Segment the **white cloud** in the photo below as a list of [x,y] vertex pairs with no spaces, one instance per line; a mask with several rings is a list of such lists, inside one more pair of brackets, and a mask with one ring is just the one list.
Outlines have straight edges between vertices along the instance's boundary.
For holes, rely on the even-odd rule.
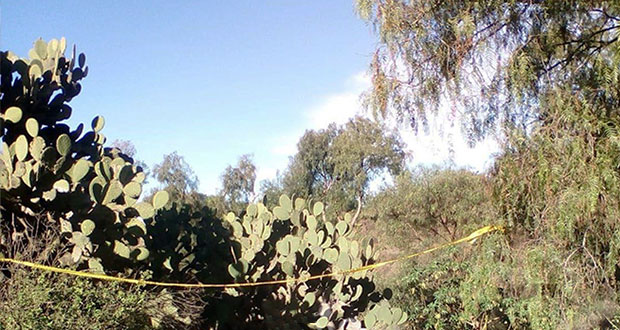
[[[275,178],[279,169],[275,167],[264,167],[258,166],[257,169],[256,178],[256,182],[258,185],[261,181]],[[255,187],[259,189],[259,186]]]
[[[257,181],[274,178],[278,170],[284,170],[288,161],[288,157],[294,155],[297,150],[296,144],[306,129],[320,129],[325,128],[331,123],[343,124],[356,115],[368,116],[362,111],[361,94],[370,87],[370,78],[364,71],[350,77],[344,82],[343,91],[327,95],[303,112],[304,122],[308,123],[307,127],[299,128],[295,131],[289,132],[273,139],[273,146],[267,148],[271,156],[268,164],[263,167],[258,163],[259,171]],[[443,164],[453,161],[456,166],[463,167],[469,167],[475,170],[482,171],[492,164],[492,154],[498,150],[498,144],[491,139],[487,139],[479,143],[473,148],[469,148],[457,124],[450,128],[448,123],[447,111],[441,109],[438,117],[430,120],[430,134],[416,134],[409,128],[400,126],[391,121],[387,124],[392,127],[397,127],[412,157],[411,165],[424,164],[422,165]],[[390,182],[390,178],[378,178],[383,182]],[[452,144],[453,154],[450,154],[450,144]],[[376,186],[383,184],[376,181]],[[440,129],[444,128],[443,135]]]
[[334,122],[338,124],[343,124],[357,113],[361,107],[359,97],[359,93],[353,92],[343,92],[345,93],[334,94],[329,96],[317,106],[310,109],[305,115],[312,128],[318,129],[327,127],[330,123]]
[[274,139],[275,145],[269,149],[270,153],[275,156],[290,156],[296,153],[297,148],[296,144],[301,134],[291,134],[291,135],[277,139]]
[[320,100],[315,104],[308,107],[302,114],[303,118],[298,122],[304,122],[309,124],[305,127],[300,127],[293,131],[281,135],[273,139],[273,146],[267,148],[273,157],[293,156],[297,150],[297,142],[307,129],[322,129],[327,127],[331,123],[343,124],[357,114],[361,114],[361,108],[362,110],[360,94],[370,86],[370,79],[367,74],[362,71],[350,77],[345,81],[343,91],[327,95]]
[[327,96],[316,105],[309,108],[305,113],[305,117],[311,123],[309,128],[316,129],[326,128],[331,123],[344,124],[351,118],[357,114],[361,114],[362,105],[360,96],[363,91],[370,87],[370,79],[366,73],[361,72],[354,75],[347,80],[345,85],[346,89],[341,92],[332,94]]
[[429,120],[429,134],[420,133],[416,135],[410,128],[400,128],[399,130],[403,139],[407,145],[407,149],[412,156],[412,165],[422,165],[443,164],[452,162],[459,167],[469,167],[478,171],[483,171],[489,167],[492,163],[492,157],[499,149],[498,143],[492,138],[488,138],[478,143],[472,148],[467,144],[467,140],[461,131],[459,124],[457,123],[451,127],[449,124],[449,119],[444,111],[440,110],[438,117]]

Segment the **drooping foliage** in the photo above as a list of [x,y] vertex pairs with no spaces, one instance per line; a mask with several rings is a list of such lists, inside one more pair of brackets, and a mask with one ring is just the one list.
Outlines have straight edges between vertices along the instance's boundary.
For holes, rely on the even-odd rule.
[[[465,115],[463,122],[470,136],[475,139],[485,136],[499,125],[526,129],[531,123],[546,119],[545,108],[540,106],[539,97],[551,91],[558,85],[570,86],[574,90],[591,89],[602,84],[615,90],[613,81],[606,79],[610,70],[618,67],[617,45],[620,17],[620,4],[615,1],[473,1],[445,1],[357,0],[356,5],[359,15],[374,27],[379,37],[379,45],[372,61],[371,72],[373,85],[367,101],[377,114],[394,116],[404,122],[411,122],[414,126],[426,123],[429,114],[435,113],[447,95],[452,105],[452,112],[463,111]],[[599,88],[607,93],[612,90]]]
[[[492,191],[488,177],[462,169],[417,167],[413,170],[407,170],[397,177],[393,185],[386,187],[371,198],[363,213],[362,224],[371,230],[363,234],[377,236],[380,250],[396,250],[399,255],[410,251],[421,250],[429,246],[450,241],[489,223],[498,223],[491,195]],[[470,328],[476,322],[480,323],[472,328],[483,328],[485,323],[479,321],[489,316],[496,317],[495,313],[483,313],[471,318],[466,304],[478,303],[487,298],[486,291],[471,298],[467,290],[477,288],[467,278],[477,255],[482,250],[477,247],[460,246],[439,251],[429,256],[422,256],[402,265],[394,265],[395,269],[379,276],[378,284],[392,288],[394,293],[393,302],[412,316],[406,324],[413,329],[435,328],[440,329]],[[495,236],[484,239],[501,245],[502,238]]]
[[[446,99],[453,102],[453,111],[465,111],[465,124],[474,139],[484,136],[499,123],[502,128],[502,151],[490,173],[489,182],[493,193],[484,195],[491,201],[496,223],[505,223],[508,229],[506,240],[486,239],[477,254],[452,256],[419,265],[403,283],[419,294],[425,306],[413,300],[409,312],[419,311],[423,317],[411,322],[418,327],[479,328],[585,329],[617,327],[620,311],[618,292],[618,218],[620,170],[618,149],[620,54],[618,39],[620,8],[616,1],[358,1],[359,12],[378,29],[381,44],[372,68],[374,79],[369,103],[380,113],[421,122]],[[428,270],[452,276],[432,278]],[[429,222],[439,229],[443,224],[436,220]],[[460,210],[455,218],[468,213]]]

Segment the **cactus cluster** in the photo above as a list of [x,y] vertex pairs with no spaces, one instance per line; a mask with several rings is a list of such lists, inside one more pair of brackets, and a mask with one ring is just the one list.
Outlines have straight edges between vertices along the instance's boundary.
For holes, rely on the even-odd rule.
[[[71,108],[67,103],[81,91],[80,80],[88,74],[85,55],[73,53],[71,60],[64,57],[66,42],[62,39],[48,42],[37,40],[27,59],[19,58],[8,52],[0,52],[2,101],[0,117],[0,135],[3,141],[0,159],[1,218],[0,223],[0,253],[9,253],[12,245],[27,242],[48,231],[59,232],[61,248],[54,250],[50,259],[57,257],[64,265],[97,272],[112,273],[145,270],[154,279],[162,281],[217,283],[267,281],[341,272],[373,263],[376,251],[372,240],[357,241],[351,238],[351,218],[349,214],[334,222],[327,220],[322,203],[280,196],[278,205],[271,210],[259,203],[249,205],[241,215],[230,213],[220,220],[207,206],[198,211],[193,206],[172,204],[166,191],[155,192],[150,202],[140,201],[146,173],[118,149],[104,147],[104,117],[94,118],[87,132],[82,124],[72,131],[64,122],[71,114]],[[287,284],[212,291],[205,292],[202,326],[207,327],[290,329],[295,328],[359,328],[396,327],[408,318],[402,310],[389,306],[389,295],[378,291],[368,273],[364,271],[307,281],[291,282]]]
[[138,202],[145,176],[141,169],[133,164],[133,160],[117,150],[103,147],[106,139],[101,132],[104,126],[104,118],[100,116],[93,119],[90,130],[86,132],[82,123],[73,131],[63,121],[70,117],[72,109],[67,103],[81,91],[80,80],[89,74],[84,54],[76,55],[74,46],[72,59],[64,58],[66,43],[65,38],[48,42],[37,40],[27,59],[19,58],[9,52],[2,52],[2,104],[0,120],[3,143],[0,155],[0,184],[3,206],[21,221],[2,228],[15,240],[33,235],[33,231],[58,228],[70,248],[60,259],[64,264],[90,268],[99,272],[119,265],[118,260],[144,261],[149,255],[144,242],[146,231],[145,221],[153,217],[156,211],[168,202],[167,192],[156,193],[153,203]]
[[[251,282],[309,277],[315,275],[337,272],[343,272],[374,263],[375,252],[373,239],[359,242],[351,238],[350,214],[346,213],[343,220],[331,223],[323,216],[324,208],[321,202],[311,203],[299,197],[293,202],[286,194],[279,197],[279,204],[270,211],[261,203],[249,205],[241,218],[232,213],[227,214],[224,220],[230,230],[233,261],[226,267],[230,276],[236,282]],[[396,326],[405,322],[408,315],[398,308],[390,307],[383,294],[377,291],[367,271],[357,272],[307,281],[290,282],[284,285],[234,289],[227,292],[231,297],[237,297],[237,303],[241,306],[244,300],[250,299],[260,309],[231,308],[231,319],[242,320],[244,325],[256,322],[271,329],[287,329],[294,323],[303,328],[320,329],[338,327],[354,329],[363,325],[370,328]]]

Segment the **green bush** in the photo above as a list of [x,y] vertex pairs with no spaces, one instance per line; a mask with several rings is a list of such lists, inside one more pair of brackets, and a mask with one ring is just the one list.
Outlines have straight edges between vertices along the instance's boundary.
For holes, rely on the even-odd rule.
[[148,329],[153,328],[150,321],[152,314],[149,302],[153,301],[154,294],[142,289],[117,283],[103,282],[94,282],[89,279],[76,278],[62,274],[53,274],[27,270],[13,270],[10,280],[4,282],[0,288],[0,329]]

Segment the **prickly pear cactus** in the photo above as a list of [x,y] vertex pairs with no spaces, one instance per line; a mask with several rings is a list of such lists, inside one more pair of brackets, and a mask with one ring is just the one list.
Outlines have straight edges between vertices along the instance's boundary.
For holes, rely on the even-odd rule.
[[[132,160],[117,149],[105,148],[104,119],[96,116],[87,131],[82,124],[73,129],[62,122],[70,117],[72,110],[68,104],[81,90],[80,81],[89,74],[84,55],[65,57],[66,41],[62,39],[47,42],[38,39],[26,60],[7,52],[0,52],[1,80],[0,136],[3,140],[0,156],[0,252],[10,255],[10,246],[27,242],[50,230],[59,232],[62,240],[55,252],[64,264],[101,272],[148,269],[154,279],[205,283],[252,282],[296,278],[345,271],[374,263],[375,252],[373,240],[355,241],[350,236],[350,214],[341,221],[331,222],[325,218],[323,204],[281,196],[278,205],[271,210],[260,204],[250,204],[240,218],[231,212],[222,220],[206,207],[197,211],[186,205],[168,205],[169,195],[164,191],[156,193],[150,202],[139,202],[146,174]],[[305,328],[319,329],[396,328],[408,318],[404,312],[389,305],[386,294],[377,291],[370,275],[364,271],[306,281],[257,287],[207,291],[204,296],[203,327],[220,328],[284,329]]]
[[156,193],[153,203],[138,202],[145,176],[141,169],[133,164],[133,160],[115,149],[103,148],[106,138],[102,133],[104,117],[93,118],[90,130],[85,130],[82,124],[73,129],[62,122],[70,117],[72,109],[68,104],[81,90],[80,81],[89,74],[84,54],[77,55],[74,46],[71,58],[65,57],[66,42],[64,38],[47,42],[38,39],[29,53],[29,58],[20,58],[9,52],[0,53],[2,102],[0,119],[2,143],[0,155],[0,182],[2,211],[1,232],[3,245],[34,237],[42,231],[53,229],[61,232],[69,249],[60,260],[66,264],[87,267],[100,272],[106,269],[115,269],[131,262],[145,260],[150,254],[145,247],[146,221],[154,216],[156,210],[166,204],[168,197],[165,192]]
[[[344,220],[335,223],[323,220],[324,205],[319,201],[311,205],[299,197],[293,201],[284,195],[279,198],[279,205],[270,211],[260,203],[249,205],[242,219],[229,212],[225,219],[232,234],[231,241],[233,260],[226,268],[232,280],[239,282],[251,282],[297,278],[329,273],[346,271],[373,263],[375,252],[372,239],[359,242],[350,238],[350,214],[345,215]],[[406,321],[407,315],[400,309],[390,307],[383,294],[378,293],[367,270],[339,276],[285,284],[227,290],[226,304],[227,309],[218,311],[219,315],[228,312],[228,323],[240,322],[236,326],[275,329],[306,328],[316,329],[331,328],[358,329],[363,326],[370,328],[396,327]]]

